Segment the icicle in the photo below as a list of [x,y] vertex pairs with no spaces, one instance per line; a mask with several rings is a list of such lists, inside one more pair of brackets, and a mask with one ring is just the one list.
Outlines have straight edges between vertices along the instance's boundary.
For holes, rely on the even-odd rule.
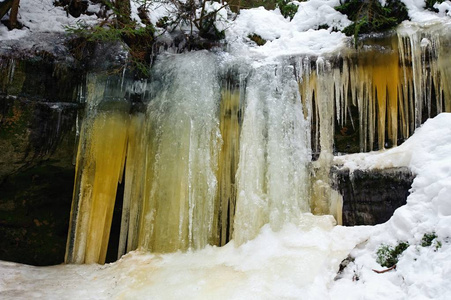
[[409,135],[410,129],[409,131],[410,126],[409,110],[409,103],[408,101],[409,97],[408,82],[406,62],[407,57],[406,54],[406,39],[399,35],[398,36],[398,50],[400,54],[400,58],[402,69],[402,86],[399,90],[399,102],[398,100],[401,125],[401,135],[403,139],[407,138]]
[[330,196],[331,190],[329,177],[330,167],[332,163],[333,155],[334,115],[334,85],[329,83],[333,82],[333,71],[329,62],[323,58],[319,58],[316,63],[317,72],[316,76],[315,97],[315,101],[316,109],[320,118],[319,124],[320,138],[319,142],[321,151],[318,160],[312,164],[312,183],[311,201],[310,206],[313,213],[320,215],[330,213]]
[[448,32],[439,32],[437,36],[443,37],[444,41],[443,43],[437,43],[438,51],[437,49],[438,54],[437,63],[436,61],[438,71],[440,75],[439,79],[435,79],[440,83],[440,89],[436,89],[437,96],[439,99],[443,99],[440,106],[445,112],[451,112],[451,61],[449,58],[449,45],[451,42],[451,37],[448,30]]
[[11,84],[13,82],[15,73],[16,64],[15,59],[10,59],[9,62],[8,79],[9,82],[7,83]]
[[141,113],[137,113],[131,117],[130,124],[128,130],[128,139],[125,178],[124,194],[122,210],[121,225],[119,240],[118,259],[126,252],[137,249],[138,223],[139,225],[140,208],[142,201],[142,194],[144,182],[144,164],[145,158],[144,154],[145,147],[143,140],[145,116]]
[[[99,110],[99,104],[105,105],[117,91],[112,84],[108,84],[108,78],[90,75],[87,80],[88,89],[87,94],[89,110],[82,126],[77,157],[75,182],[69,233],[65,259],[66,263],[104,263],[107,251],[113,211],[116,197],[117,185],[120,179],[120,175],[124,166],[127,131],[127,106],[120,103],[110,103],[114,110]],[[116,98],[124,98],[120,96]]]
[[221,151],[219,156],[218,171],[218,215],[219,237],[218,245],[224,245],[232,238],[236,201],[236,172],[238,167],[239,157],[239,140],[240,126],[239,122],[240,104],[240,92],[232,86],[228,85],[223,88],[220,110],[220,129],[223,142]]
[[431,115],[431,107],[432,97],[431,92],[432,84],[431,80],[430,67],[427,63],[431,61],[431,53],[432,49],[430,40],[426,38],[423,38],[420,43],[421,53],[421,62],[422,74],[423,74],[421,83],[424,94],[424,98],[427,109],[427,113],[429,118]]
[[415,116],[414,129],[421,125],[422,121],[423,104],[422,97],[423,97],[422,80],[421,55],[421,51],[419,43],[417,34],[416,33],[409,36],[411,48],[412,62],[413,84],[414,98]]

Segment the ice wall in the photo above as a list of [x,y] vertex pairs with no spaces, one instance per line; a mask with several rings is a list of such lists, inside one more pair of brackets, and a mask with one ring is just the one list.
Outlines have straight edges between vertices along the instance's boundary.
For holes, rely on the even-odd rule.
[[335,87],[334,98],[336,118],[336,125],[343,126],[351,117],[350,112],[352,107],[358,107],[358,117],[353,124],[359,131],[360,151],[368,151],[395,146],[406,139],[428,118],[445,111],[450,111],[451,107],[450,79],[451,73],[451,62],[448,51],[451,40],[451,36],[447,29],[442,27],[432,27],[425,30],[409,23],[399,29],[397,35],[392,35],[368,38],[358,50],[344,50],[340,57],[328,57],[336,70],[329,83]]
[[[397,35],[370,39],[359,50],[345,49],[341,54],[321,57],[304,56],[281,58],[275,62],[254,64],[222,54],[203,51],[161,56],[153,67],[151,79],[135,83],[120,77],[88,76],[86,95],[87,108],[81,128],[77,162],[77,169],[66,262],[77,263],[104,262],[118,183],[125,174],[121,227],[118,256],[135,249],[157,252],[200,249],[209,244],[221,246],[233,238],[238,245],[254,238],[266,223],[276,232],[286,223],[301,224],[304,212],[333,215],[337,222],[341,222],[341,197],[331,186],[331,169],[334,151],[334,136],[339,128],[350,122],[359,133],[361,151],[383,148],[407,138],[424,119],[437,113],[451,110],[450,79],[451,65],[445,49],[450,41],[446,34],[425,33],[415,28],[406,28]],[[126,100],[131,93],[138,93],[146,109],[140,111],[130,110]],[[356,107],[357,116],[350,113]]]

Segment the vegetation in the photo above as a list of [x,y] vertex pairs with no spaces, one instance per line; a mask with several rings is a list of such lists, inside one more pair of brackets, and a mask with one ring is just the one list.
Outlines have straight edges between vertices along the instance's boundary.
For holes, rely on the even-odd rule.
[[292,1],[288,0],[277,0],[276,5],[280,10],[282,15],[286,18],[290,18],[290,20],[293,18],[296,13],[298,9],[298,7],[297,5],[292,3]]
[[75,35],[76,37],[71,44],[73,45],[72,51],[74,55],[78,60],[82,60],[86,54],[86,49],[90,48],[92,45],[98,42],[112,42],[116,41],[125,43],[129,48],[131,58],[132,66],[136,68],[141,74],[141,76],[147,76],[147,67],[150,62],[152,46],[154,42],[154,31],[153,27],[135,27],[133,22],[129,25],[120,27],[103,26],[100,24],[93,26],[88,26],[85,22],[80,22],[74,27],[67,27],[65,32]]
[[251,34],[253,35],[249,35],[248,38],[253,41],[259,46],[260,46],[264,45],[267,41],[261,37],[262,36],[255,34]]
[[357,45],[358,35],[361,34],[375,32],[381,32],[386,31],[395,27],[404,20],[408,20],[408,11],[404,4],[398,0],[388,0],[385,6],[382,6],[378,0],[347,0],[339,6],[334,8],[340,12],[346,14],[353,23],[344,29],[343,31],[347,36],[354,35],[356,47]]
[[433,233],[425,233],[422,239],[421,244],[422,247],[429,247],[433,245],[434,245],[436,250],[438,250],[442,246],[441,242],[437,240],[438,237],[435,232],[431,232]]
[[[130,17],[130,12],[129,1],[125,1],[121,0],[114,3],[107,1],[104,2],[111,13],[105,16],[103,20],[97,24],[93,25],[88,25],[84,22],[77,22],[77,26],[66,27],[66,32],[75,36],[74,43],[73,52],[76,58],[80,60],[83,59],[87,49],[95,43],[100,42],[111,42],[116,41],[125,43],[129,47],[132,64],[139,72],[141,76],[147,76],[147,67],[150,62],[150,54],[154,39],[155,29],[150,22],[143,27],[137,25]],[[123,4],[122,2],[128,3],[128,6]]]
[[198,1],[192,0],[185,1],[181,0],[168,0],[169,4],[176,8],[176,13],[172,18],[166,17],[161,18],[157,23],[156,26],[171,31],[175,30],[177,28],[189,28],[188,36],[191,40],[197,37],[214,41],[222,40],[226,35],[223,30],[219,30],[215,25],[215,21],[217,20],[219,11],[229,6],[227,3],[219,4],[219,2],[214,1],[202,0]]
[[[390,268],[397,264],[400,256],[409,246],[409,243],[401,241],[395,247],[383,244],[379,248],[376,253],[377,257],[376,260],[381,266],[385,267]],[[423,247],[431,247],[431,246],[435,247],[435,251],[442,247],[441,241],[438,241],[438,237],[435,232],[431,233],[426,233],[424,234],[420,244]]]
[[[146,77],[148,68],[152,58],[154,45],[156,41],[156,30],[150,21],[147,8],[151,2],[147,0],[142,0],[142,4],[138,9],[138,14],[144,27],[130,18],[130,2],[126,0],[117,0],[113,3],[109,0],[102,0],[106,13],[102,20],[94,26],[79,21],[76,26],[66,28],[66,32],[77,36],[77,45],[75,50],[80,55],[76,55],[79,59],[88,45],[99,41],[104,42],[116,41],[125,43],[129,48],[133,65],[139,70],[142,76]],[[198,1],[192,0],[185,1],[179,0],[167,0],[169,4],[176,8],[176,14],[170,17],[163,17],[157,22],[156,27],[161,28],[166,32],[171,32],[183,28],[183,42],[185,47],[189,49],[196,48],[208,48],[208,44],[202,41],[219,41],[225,37],[224,31],[218,30],[215,25],[219,11],[228,5],[205,0]],[[66,0],[59,0],[64,4]]]
[[395,247],[387,245],[383,245],[378,249],[376,253],[377,257],[376,261],[382,266],[387,267],[391,267],[397,264],[398,260],[400,256],[409,246],[410,245],[406,242],[399,242]]
[[261,6],[268,10],[272,10],[276,8],[276,4],[277,0],[231,0],[227,1],[229,6],[232,12],[239,13],[240,9],[247,9],[259,7]]
[[88,7],[88,3],[87,1],[79,0],[54,0],[54,3],[53,1],[54,6],[58,6],[63,7],[67,14],[72,16],[76,18],[80,17],[81,15],[86,13]]

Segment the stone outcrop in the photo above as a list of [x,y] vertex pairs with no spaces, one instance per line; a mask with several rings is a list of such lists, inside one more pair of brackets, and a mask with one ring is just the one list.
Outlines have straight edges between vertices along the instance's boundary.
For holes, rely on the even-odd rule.
[[335,188],[340,192],[343,197],[343,225],[351,226],[358,225],[373,225],[386,222],[397,208],[405,204],[415,175],[407,168],[399,168],[364,170],[356,170],[352,173],[347,169],[342,169],[335,167],[332,170],[332,175],[335,180]]

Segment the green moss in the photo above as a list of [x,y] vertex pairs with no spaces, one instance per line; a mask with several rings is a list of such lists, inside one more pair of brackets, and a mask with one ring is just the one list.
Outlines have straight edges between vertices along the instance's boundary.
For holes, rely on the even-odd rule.
[[433,241],[437,238],[437,234],[436,236],[435,232],[431,232],[433,233],[425,233],[422,239],[421,244],[422,247],[427,247],[431,246]]

